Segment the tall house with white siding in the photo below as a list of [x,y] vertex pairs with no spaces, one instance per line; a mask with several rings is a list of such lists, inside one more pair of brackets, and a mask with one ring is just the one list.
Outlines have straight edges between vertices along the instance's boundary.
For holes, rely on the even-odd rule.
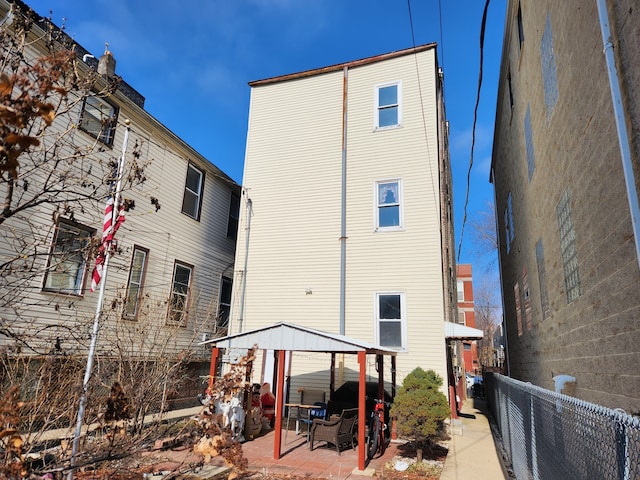
[[[447,380],[444,321],[451,321],[455,310],[455,276],[452,225],[452,192],[442,88],[442,73],[437,64],[435,44],[430,44],[308,71],[250,82],[251,97],[230,333],[244,332],[279,322],[289,322],[393,348],[398,350],[397,382],[417,367],[434,370]],[[329,391],[327,362],[307,353],[291,360],[291,400],[300,387]],[[347,358],[339,362],[337,384],[354,379],[358,368]],[[271,355],[265,355],[260,380],[271,380]]]
[[640,160],[640,1],[508,0],[497,105],[491,176],[494,185],[508,362],[511,377],[553,390],[556,386],[553,377],[565,374],[576,379],[565,387],[564,393],[604,406],[638,414],[640,410],[640,243],[638,196]]
[[[11,355],[30,355],[45,358],[52,354],[86,359],[100,291],[90,292],[96,245],[100,243],[109,179],[119,158],[124,154],[123,198],[136,207],[129,210],[116,234],[117,248],[109,260],[96,348],[104,376],[104,361],[113,359],[121,366],[128,356],[149,359],[179,356],[191,359],[192,395],[203,388],[199,376],[209,373],[208,352],[198,342],[226,332],[231,297],[240,192],[238,184],[144,110],[144,98],[123,81],[110,91],[107,87],[114,74],[115,61],[108,51],[99,61],[46,20],[31,12],[35,19],[29,32],[25,60],[30,63],[65,44],[75,48],[79,83],[97,73],[99,77],[86,98],[78,91],[69,92],[69,112],[57,116],[52,126],[39,136],[40,148],[19,158],[20,168],[11,182],[3,169],[0,198],[11,198],[11,210],[25,203],[29,207],[3,220],[0,229],[0,350]],[[12,19],[29,8],[21,2],[15,1]],[[0,1],[0,18],[8,14],[10,3]],[[58,193],[37,197],[40,190]],[[181,394],[189,391],[183,382]],[[87,194],[86,202],[76,199]],[[12,23],[3,21],[3,29]]]

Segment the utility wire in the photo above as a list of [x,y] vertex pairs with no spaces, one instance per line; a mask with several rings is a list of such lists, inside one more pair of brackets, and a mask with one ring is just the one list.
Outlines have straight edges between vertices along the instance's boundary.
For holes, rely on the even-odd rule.
[[490,1],[491,0],[486,0],[482,20],[480,34],[480,60],[478,81],[477,96],[474,111],[474,115],[472,131],[472,141],[469,166],[467,176],[467,182],[462,226],[458,251],[457,261],[460,261],[461,250],[465,224],[467,220],[467,208],[469,199],[470,183],[470,179],[473,161],[475,143],[477,116],[478,108],[480,100],[480,96],[482,83],[483,71],[484,41],[487,13]]
[[441,61],[441,65],[444,71],[445,70],[444,50],[443,31],[442,24],[442,9],[441,0],[439,0],[438,3],[439,17],[440,35],[440,39]]
[[[423,135],[424,135],[426,147],[426,153],[428,161],[430,177],[431,179],[434,205],[437,205],[435,178],[430,155],[429,142],[426,121],[424,104],[423,93],[422,93],[420,73],[417,56],[414,52],[414,58],[420,102],[420,108],[422,116]],[[408,13],[411,33],[412,45],[415,53],[416,46],[413,23],[411,7],[411,1],[407,0]]]

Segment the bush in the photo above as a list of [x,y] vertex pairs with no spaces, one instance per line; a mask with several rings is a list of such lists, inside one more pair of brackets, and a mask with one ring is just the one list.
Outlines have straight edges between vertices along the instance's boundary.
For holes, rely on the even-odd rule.
[[395,398],[390,413],[391,417],[396,419],[398,435],[414,440],[418,448],[429,448],[431,442],[443,429],[444,421],[450,414],[447,398],[439,389],[444,380],[433,370],[424,371],[421,367],[417,367],[404,379],[403,384]]

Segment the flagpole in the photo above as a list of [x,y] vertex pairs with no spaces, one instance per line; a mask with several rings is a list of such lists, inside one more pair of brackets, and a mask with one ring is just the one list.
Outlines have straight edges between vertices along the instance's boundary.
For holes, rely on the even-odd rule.
[[[67,476],[68,480],[73,480],[75,465],[75,458],[78,450],[87,398],[88,385],[91,375],[97,341],[100,320],[107,276],[108,263],[111,256],[111,248],[106,248],[103,266],[99,293],[94,320],[92,333],[83,383],[82,394],[80,400],[70,462],[70,469]],[[125,120],[126,129],[124,135],[121,157],[118,162],[117,181],[113,201],[113,208],[112,213],[114,217],[113,225],[115,224],[115,220],[120,213],[121,195],[123,170],[125,157],[130,129],[130,119]]]

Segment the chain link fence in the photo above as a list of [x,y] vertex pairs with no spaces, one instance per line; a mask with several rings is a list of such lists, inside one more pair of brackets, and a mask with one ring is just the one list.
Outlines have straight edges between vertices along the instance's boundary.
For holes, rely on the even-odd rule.
[[504,454],[512,465],[513,473],[518,480],[570,480],[594,480],[625,480],[640,479],[640,418],[629,415],[620,410],[613,410],[548,390],[495,373],[486,373],[484,382],[488,405],[495,420]]

